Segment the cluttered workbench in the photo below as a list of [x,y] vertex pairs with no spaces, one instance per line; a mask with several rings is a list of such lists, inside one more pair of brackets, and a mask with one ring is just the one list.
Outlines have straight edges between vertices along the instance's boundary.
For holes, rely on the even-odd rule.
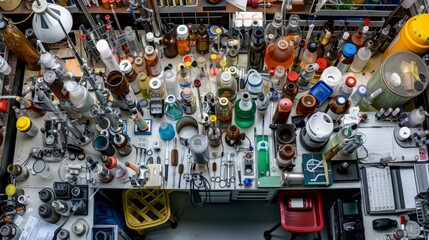
[[[20,96],[1,96],[5,99],[16,99],[22,106],[15,109],[17,134],[13,162],[7,168],[13,182],[5,192],[26,210],[6,226],[23,230],[19,239],[28,239],[32,236],[62,236],[66,239],[89,239],[93,223],[96,193],[105,189],[159,189],[190,192],[192,202],[199,204],[243,199],[272,200],[278,190],[305,190],[356,189],[362,193],[351,215],[363,214],[355,220],[364,226],[365,239],[388,239],[398,233],[387,227],[374,228],[373,220],[384,214],[404,224],[411,240],[427,234],[423,231],[415,232],[414,218],[400,219],[398,215],[416,211],[417,202],[424,206],[429,182],[425,161],[429,160],[426,137],[429,133],[423,126],[427,113],[420,102],[410,101],[426,91],[429,75],[426,63],[417,55],[398,48],[371,51],[373,40],[367,41],[337,37],[331,48],[342,44],[342,57],[333,60],[330,55],[317,57],[317,51],[324,50],[331,35],[329,23],[316,38],[321,44],[305,44],[313,37],[310,32],[305,40],[292,34],[276,39],[276,34],[266,34],[276,23],[283,23],[281,14],[277,14],[264,31],[262,18],[253,21],[252,43],[248,46],[227,29],[219,26],[206,27],[203,23],[199,26],[196,47],[189,47],[189,28],[185,25],[167,24],[163,38],[130,27],[114,32],[112,19],[98,16],[92,30],[83,27],[54,41],[42,36],[36,43],[38,55],[37,62],[27,62]],[[263,42],[269,43],[265,55],[266,69],[257,45]],[[297,15],[292,15],[287,26],[297,28],[301,23]],[[356,35],[368,34],[369,26],[356,26]],[[417,210],[418,224],[425,224],[424,211]],[[171,50],[173,31],[177,36],[176,52]],[[7,29],[4,18],[0,18],[0,29]],[[351,51],[359,61],[347,60]],[[53,41],[55,46],[42,44]],[[384,27],[380,34],[389,33]]]

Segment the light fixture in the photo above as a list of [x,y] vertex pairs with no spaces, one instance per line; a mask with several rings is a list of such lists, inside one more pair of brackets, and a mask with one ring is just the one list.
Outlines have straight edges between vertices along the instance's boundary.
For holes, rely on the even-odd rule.
[[[48,43],[54,43],[64,39],[71,29],[73,24],[73,20],[71,14],[68,10],[61,6],[54,4],[49,3],[45,0],[37,0],[32,3],[32,8],[35,13],[33,18],[32,23],[33,30],[37,38],[43,42]],[[61,23],[63,26],[62,28]]]

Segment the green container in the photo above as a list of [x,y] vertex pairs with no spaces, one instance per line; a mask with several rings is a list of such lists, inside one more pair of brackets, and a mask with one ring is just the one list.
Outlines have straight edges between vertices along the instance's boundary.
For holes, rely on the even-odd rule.
[[400,106],[422,93],[427,87],[429,79],[429,73],[426,65],[422,58],[415,54],[407,51],[398,51],[387,58],[373,75],[367,84],[368,94],[372,93],[379,88],[383,89],[383,93],[373,101],[372,106],[377,109],[384,108],[386,109],[390,107],[395,108]]
[[243,128],[247,128],[251,127],[254,123],[255,122],[256,104],[251,98],[249,93],[245,92],[244,94],[243,92],[242,98],[238,99],[235,104],[235,122],[238,127]]

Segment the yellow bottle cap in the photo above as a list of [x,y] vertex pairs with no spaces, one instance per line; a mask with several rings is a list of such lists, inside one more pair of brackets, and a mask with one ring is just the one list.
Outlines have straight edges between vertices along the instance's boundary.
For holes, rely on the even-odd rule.
[[211,60],[216,60],[217,58],[216,54],[211,54],[211,57],[210,55]]
[[185,66],[189,68],[191,66],[191,62],[187,61],[185,64]]
[[227,61],[224,60],[220,61],[220,65],[221,67],[225,67],[226,66],[226,62]]
[[10,196],[14,196],[17,192],[17,188],[16,186],[12,184],[8,184],[5,189],[5,191],[6,195]]
[[25,116],[21,116],[17,121],[16,124],[16,128],[20,131],[24,132],[28,130],[31,126],[31,122],[30,118]]
[[220,35],[222,32],[223,31],[219,28],[218,27],[215,31],[217,35]]
[[212,121],[212,123],[216,122],[217,118],[216,115],[210,115],[209,119],[211,123]]

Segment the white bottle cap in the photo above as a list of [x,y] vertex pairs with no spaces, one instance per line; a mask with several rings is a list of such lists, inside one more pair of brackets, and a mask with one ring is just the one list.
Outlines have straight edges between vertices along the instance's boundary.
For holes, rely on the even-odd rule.
[[401,85],[401,81],[402,82],[400,77],[398,73],[395,72],[391,74],[388,81],[390,86],[395,87],[397,87]]
[[186,25],[179,25],[177,28],[177,37],[180,38],[187,38],[189,34],[189,31]]
[[342,36],[342,39],[347,40],[349,39],[350,35],[350,33],[348,32],[344,32]]
[[154,38],[155,38],[153,33],[152,32],[148,32],[147,34],[146,32],[146,38],[147,42],[154,42]]
[[45,82],[49,84],[52,84],[56,79],[56,75],[54,71],[52,70],[46,70],[43,77]]
[[96,43],[96,47],[100,54],[104,59],[108,59],[112,54],[110,47],[107,41],[103,39],[101,40],[100,40]]
[[55,65],[55,59],[52,54],[46,52],[40,55],[40,61],[41,63],[44,67],[49,69],[54,67]]
[[120,71],[124,73],[124,74],[128,74],[132,69],[132,65],[130,61],[126,60],[122,60],[120,63],[119,68],[120,66]]

